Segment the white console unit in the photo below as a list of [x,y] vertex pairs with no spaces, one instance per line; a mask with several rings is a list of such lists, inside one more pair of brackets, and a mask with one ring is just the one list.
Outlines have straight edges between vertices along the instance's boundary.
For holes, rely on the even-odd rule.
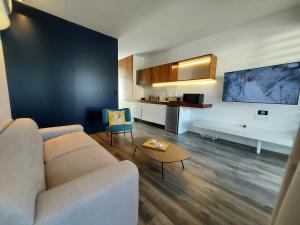
[[131,107],[130,106],[131,114],[133,118],[142,119],[142,107],[138,105],[133,105]]
[[155,104],[145,103],[135,103],[131,105],[132,115],[135,118],[154,123],[162,125],[165,125],[166,118],[166,105]]
[[257,154],[260,154],[262,145],[262,142],[266,142],[270,143],[284,146],[288,147],[292,147],[294,142],[294,138],[292,134],[277,131],[273,131],[269,130],[259,129],[252,127],[245,127],[245,128],[241,125],[230,124],[219,122],[204,120],[199,120],[194,122],[193,121],[193,126],[196,127],[204,129],[209,130],[220,132],[233,135],[247,138],[257,140]]

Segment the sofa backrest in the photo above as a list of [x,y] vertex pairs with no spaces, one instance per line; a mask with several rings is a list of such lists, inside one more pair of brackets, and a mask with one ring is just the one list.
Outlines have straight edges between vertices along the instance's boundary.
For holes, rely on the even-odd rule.
[[36,196],[43,190],[45,190],[45,181],[43,157],[43,144],[42,139],[38,131],[38,127],[35,122],[29,119],[18,119],[13,122],[0,133],[0,225],[32,225],[34,222]]

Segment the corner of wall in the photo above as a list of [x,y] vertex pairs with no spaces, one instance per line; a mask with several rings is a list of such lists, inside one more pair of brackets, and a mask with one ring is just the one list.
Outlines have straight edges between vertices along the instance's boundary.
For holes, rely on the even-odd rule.
[[7,81],[5,66],[4,60],[3,49],[2,45],[1,34],[0,35],[0,120],[6,119],[10,119],[11,117],[11,111],[9,97]]

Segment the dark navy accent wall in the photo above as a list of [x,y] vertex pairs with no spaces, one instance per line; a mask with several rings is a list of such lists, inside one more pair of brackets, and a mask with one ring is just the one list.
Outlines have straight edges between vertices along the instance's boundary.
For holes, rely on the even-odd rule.
[[28,117],[33,118],[40,127],[56,126],[77,123],[82,124],[88,133],[100,131],[104,129],[101,119],[101,109],[106,108],[118,108],[118,92],[117,52],[118,48],[117,39],[102,34],[29,7],[15,2],[14,11],[11,17],[11,27],[2,33],[2,37],[12,114],[13,118]]

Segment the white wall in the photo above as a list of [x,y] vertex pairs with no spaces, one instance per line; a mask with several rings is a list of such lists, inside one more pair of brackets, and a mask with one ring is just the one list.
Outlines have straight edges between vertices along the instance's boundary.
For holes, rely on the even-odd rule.
[[[234,124],[245,124],[258,128],[275,130],[294,134],[299,126],[300,116],[300,106],[258,104],[236,103],[228,103],[222,102],[223,81],[224,73],[231,71],[290,62],[300,61],[300,7],[298,7],[279,14],[242,26],[192,42],[155,54],[145,55],[144,62],[144,68],[156,65],[180,60],[210,53],[214,54],[218,57],[218,61],[216,82],[212,83],[205,83],[195,86],[188,86],[161,88],[144,88],[144,96],[151,94],[163,96],[180,96],[184,93],[205,93],[205,102],[214,104],[212,109],[192,109],[191,114],[192,120],[204,119],[229,123]],[[254,119],[258,109],[268,110],[270,115],[269,120],[265,121]],[[192,125],[189,130],[196,130]]]
[[1,37],[0,35],[0,120],[7,119],[11,118],[11,114],[9,98],[8,91],[6,75],[4,60],[2,44]]

